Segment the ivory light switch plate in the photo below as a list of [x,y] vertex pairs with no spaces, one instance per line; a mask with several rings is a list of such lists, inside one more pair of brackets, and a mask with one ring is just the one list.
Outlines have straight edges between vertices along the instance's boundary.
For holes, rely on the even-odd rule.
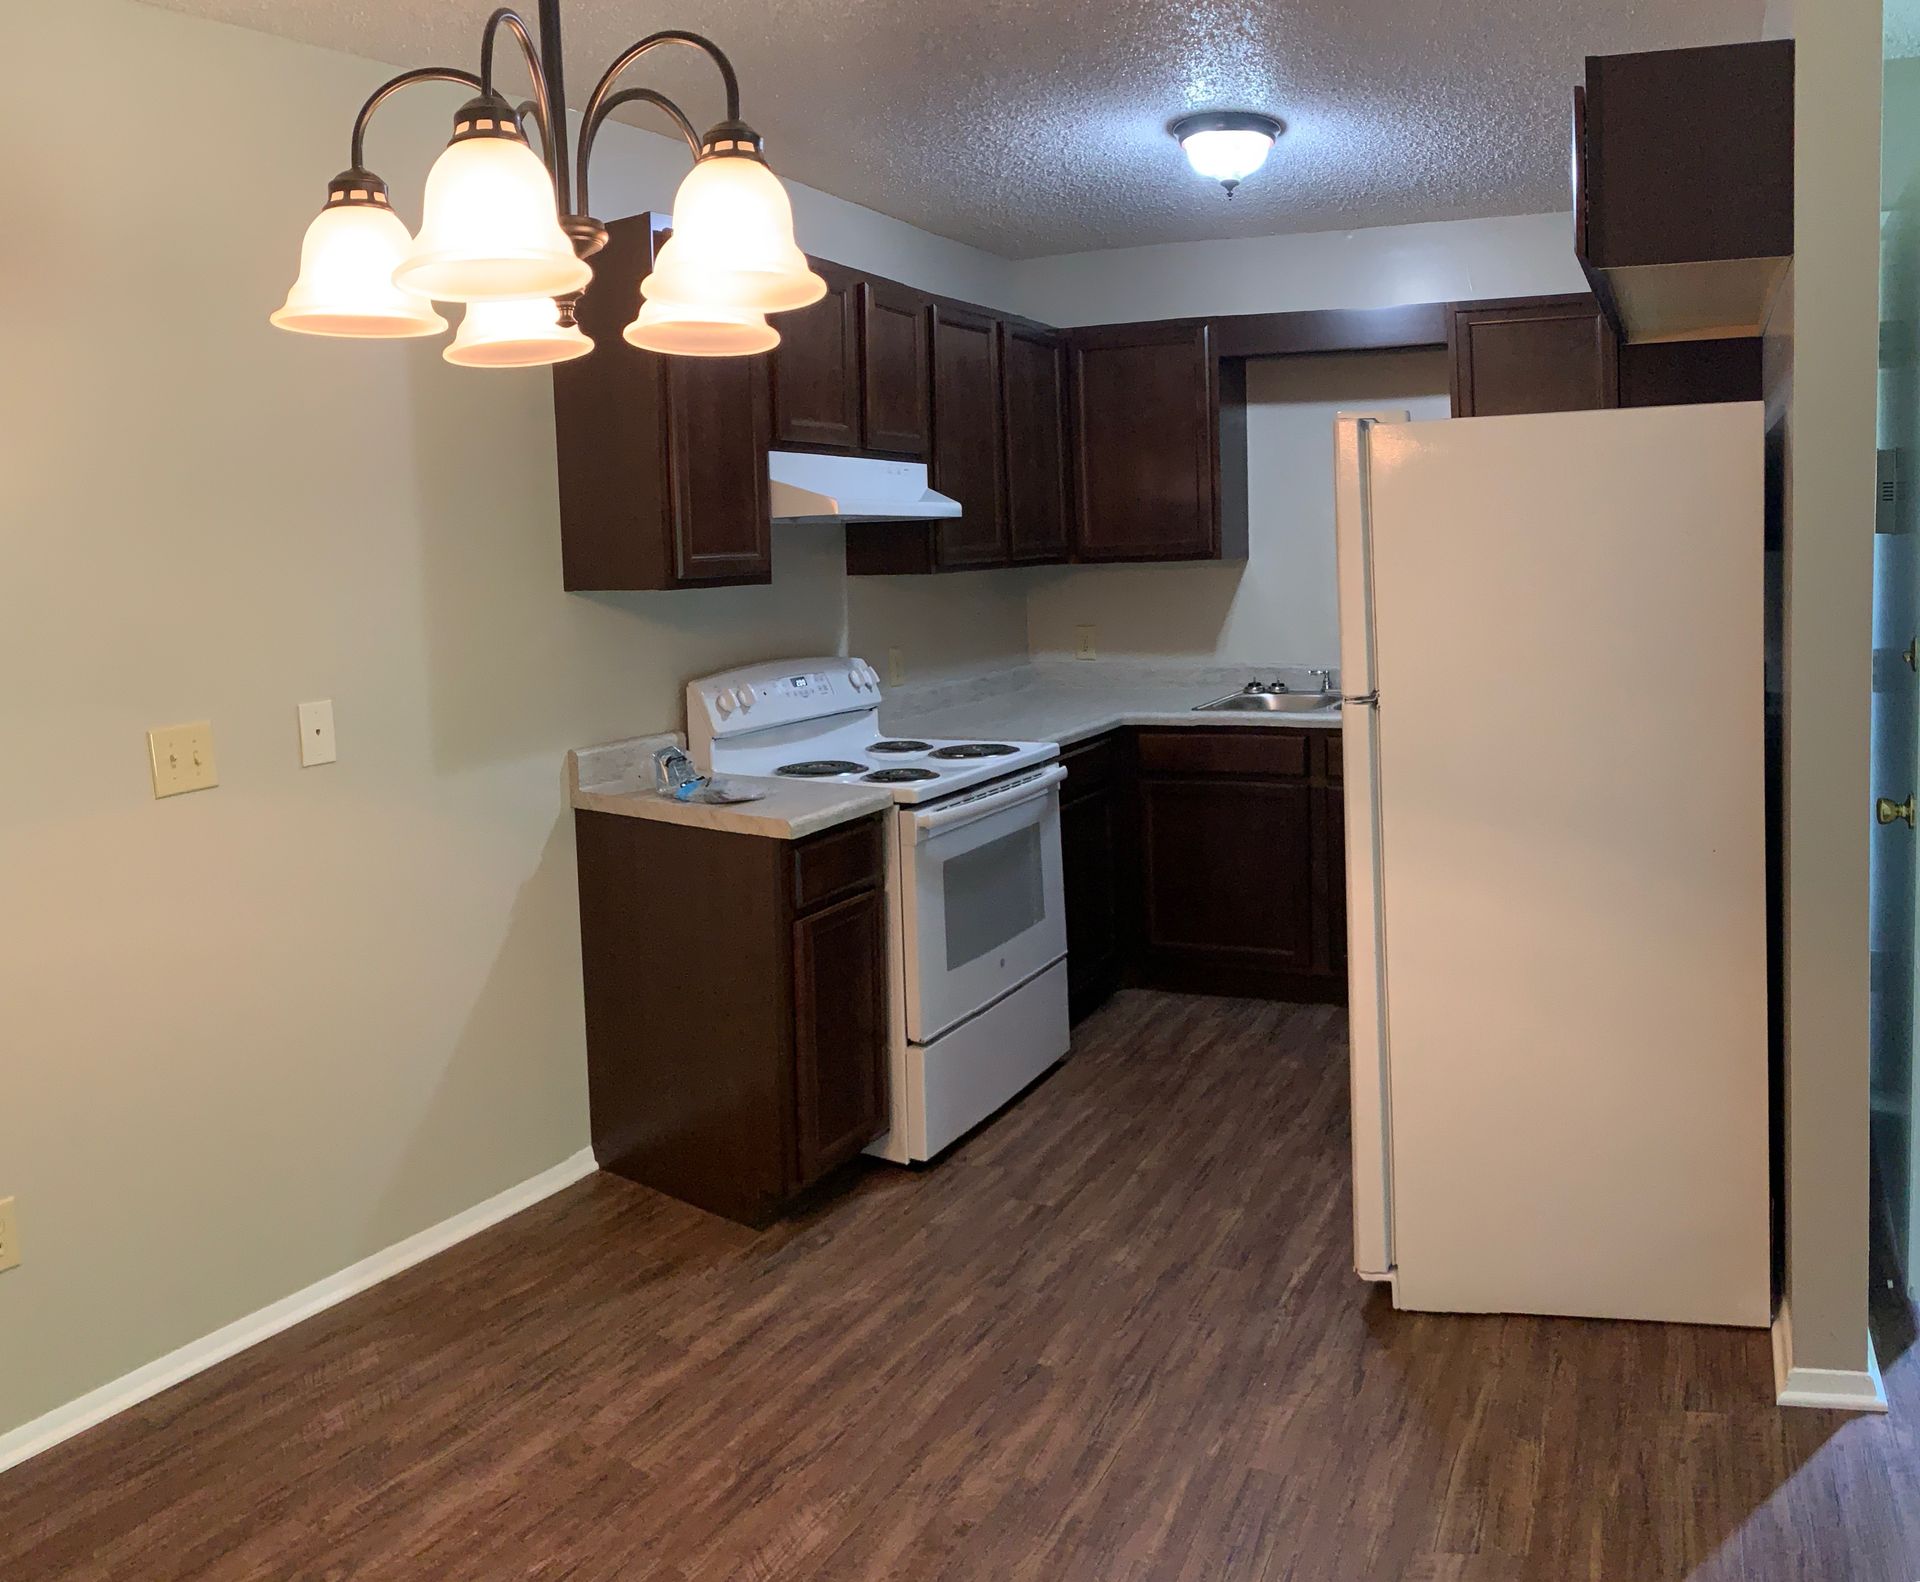
[[332,703],[330,699],[303,703],[298,706],[301,763],[304,768],[336,762],[337,757]]
[[1092,660],[1097,656],[1096,629],[1093,624],[1082,624],[1075,627],[1075,657],[1082,660]]
[[20,1265],[21,1260],[14,1198],[0,1199],[0,1273]]
[[210,722],[201,722],[151,729],[148,734],[155,798],[162,798],[218,785]]
[[888,684],[894,687],[903,684],[906,676],[906,669],[901,648],[894,647],[887,650]]

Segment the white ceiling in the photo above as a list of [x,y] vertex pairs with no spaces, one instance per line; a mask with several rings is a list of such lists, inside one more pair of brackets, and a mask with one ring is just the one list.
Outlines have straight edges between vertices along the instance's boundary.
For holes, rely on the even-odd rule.
[[[689,27],[714,37],[737,64],[745,117],[766,137],[769,160],[782,175],[1011,258],[1134,244],[1557,210],[1568,204],[1568,98],[1584,55],[1758,38],[1765,0],[778,0],[699,0],[695,3],[567,0],[568,96],[577,109],[599,70],[624,44],[659,27]],[[473,64],[490,0],[150,0],[167,8],[256,28],[400,65]],[[1282,116],[1290,126],[1268,164],[1230,200],[1189,171],[1164,126],[1175,114],[1206,108],[1253,108]],[[721,115],[717,81],[692,51],[650,55],[626,80],[669,92],[702,128]]]

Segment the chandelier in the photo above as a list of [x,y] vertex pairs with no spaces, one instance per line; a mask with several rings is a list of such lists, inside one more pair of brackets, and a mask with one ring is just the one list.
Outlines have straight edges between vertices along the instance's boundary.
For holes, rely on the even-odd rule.
[[[305,231],[297,279],[271,322],[289,331],[338,337],[392,338],[436,335],[449,328],[435,301],[465,305],[460,331],[442,355],[463,366],[524,366],[562,361],[593,349],[574,321],[574,303],[593,276],[588,260],[607,242],[607,228],[589,212],[588,179],[594,142],[607,117],[625,104],[646,104],[669,119],[695,160],[673,199],[671,233],[641,284],[636,316],[622,333],[634,346],[675,355],[724,356],[766,351],[780,341],[765,315],[807,306],[826,292],[794,240],[791,201],[765,162],[761,137],[740,118],[737,76],[724,53],[703,35],[681,30],[656,31],[622,51],[599,78],[582,114],[577,149],[569,154],[559,0],[539,0],[539,43],[514,9],[496,9],[483,28],[478,74],[445,66],[401,72],[371,93],[352,124],[350,165],[328,184],[325,206]],[[403,88],[426,82],[459,83],[473,93],[455,114],[451,141],[428,172],[420,232],[411,236],[391,206],[387,184],[365,165],[368,123],[379,106]],[[650,51],[672,45],[697,49],[715,64],[725,92],[725,117],[703,135],[675,102],[648,88],[617,88],[618,78]],[[532,98],[516,107],[495,86],[494,47],[503,28],[519,44],[532,80]],[[539,138],[538,154],[528,141],[528,123]]]

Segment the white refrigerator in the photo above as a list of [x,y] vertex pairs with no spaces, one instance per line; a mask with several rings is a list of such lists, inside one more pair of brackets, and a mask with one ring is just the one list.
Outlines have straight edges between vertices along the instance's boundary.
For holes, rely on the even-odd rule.
[[1335,430],[1347,850],[1356,1267],[1391,1284],[1399,1308],[1764,1325],[1770,1320],[1767,1005],[1763,731],[1763,421],[1758,403],[1406,423],[1403,414],[1341,415]]

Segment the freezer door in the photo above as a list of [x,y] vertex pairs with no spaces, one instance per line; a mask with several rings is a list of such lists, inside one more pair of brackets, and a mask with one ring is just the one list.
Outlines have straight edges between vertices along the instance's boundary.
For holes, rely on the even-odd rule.
[[1378,424],[1406,424],[1409,412],[1402,410],[1340,412],[1335,418],[1335,504],[1342,693],[1355,697],[1371,694],[1376,688],[1369,550],[1368,463],[1369,432]]
[[[1392,1270],[1391,1166],[1384,1008],[1384,959],[1379,940],[1379,844],[1377,824],[1376,716],[1367,704],[1349,701],[1343,713],[1348,900],[1349,1046],[1355,1261],[1362,1278],[1385,1280]],[[1379,424],[1405,424],[1407,411],[1340,412],[1335,421],[1336,534],[1343,694],[1351,700],[1370,697],[1375,687],[1369,536],[1368,459],[1370,433]]]
[[1371,705],[1348,704],[1343,711],[1343,737],[1349,988],[1348,1008],[1355,1268],[1364,1279],[1389,1280],[1393,1266],[1391,1141],[1386,1034],[1385,964],[1380,935],[1380,853],[1377,786],[1377,712]]
[[1767,1003],[1763,810],[1762,413],[1751,404],[1492,418],[1374,428],[1366,433],[1378,721],[1379,826],[1396,1302],[1403,1307],[1762,1325],[1769,1321]]

